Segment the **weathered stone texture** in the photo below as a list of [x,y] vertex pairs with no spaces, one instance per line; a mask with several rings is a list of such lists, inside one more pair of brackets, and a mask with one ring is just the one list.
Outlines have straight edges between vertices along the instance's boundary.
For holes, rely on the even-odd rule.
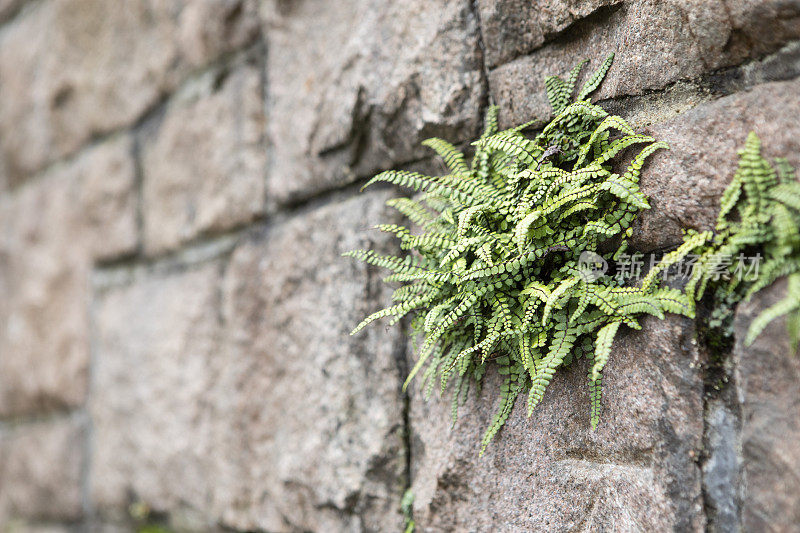
[[133,157],[133,140],[130,135],[122,134],[92,148],[78,158],[68,171],[78,187],[77,205],[73,205],[81,219],[82,227],[76,229],[71,245],[75,246],[75,237],[81,236],[87,240],[87,252],[90,257],[98,261],[113,259],[133,253],[138,245],[136,182],[136,172]]
[[651,210],[642,212],[636,223],[633,243],[637,248],[645,250],[675,245],[681,241],[681,228],[712,229],[716,222],[720,196],[732,178],[738,162],[737,151],[742,148],[749,131],[755,131],[762,140],[763,153],[769,158],[785,157],[796,167],[800,166],[800,125],[796,119],[800,111],[800,80],[759,85],[749,91],[735,94],[711,103],[701,105],[664,123],[647,128],[648,133],[670,145],[670,150],[655,154],[642,175],[641,188],[650,198]]
[[530,54],[503,65],[490,72],[489,81],[492,95],[501,107],[501,126],[508,126],[536,118],[546,118],[551,114],[544,90],[544,78],[548,75],[565,75],[574,64],[586,57],[596,65],[609,53],[616,52],[615,64],[594,98],[600,99],[642,94],[649,90],[660,89],[676,81],[695,78],[707,72],[776,50],[783,43],[800,37],[800,1],[732,2],[730,10],[723,0],[685,2],[681,0],[638,0],[623,4],[618,8],[602,9],[599,16],[575,25],[560,39]]
[[736,367],[736,381],[741,411],[741,437],[743,478],[742,509],[742,527],[744,531],[796,531],[800,520],[800,507],[797,502],[800,491],[800,420],[797,415],[800,405],[800,359],[790,346],[785,319],[773,321],[749,347],[743,343],[751,321],[762,311],[786,296],[786,285],[785,281],[764,290],[738,309],[735,324],[737,342],[734,352]]
[[[95,429],[91,469],[92,500],[101,511],[106,508],[125,508],[130,493],[157,511],[179,508],[182,502],[201,509],[216,504],[214,457],[233,452],[222,448],[212,449],[211,424],[208,393],[213,379],[209,362],[218,352],[219,325],[215,308],[218,296],[219,266],[213,264],[185,273],[139,278],[129,287],[110,290],[100,298],[95,311],[97,337],[90,411]],[[224,416],[217,423],[227,424]]]
[[436,399],[424,404],[416,391],[411,404],[414,510],[422,531],[480,530],[621,531],[701,530],[704,524],[699,469],[696,463],[702,444],[703,384],[689,321],[670,316],[666,321],[645,320],[642,332],[625,331],[616,342],[604,374],[604,413],[597,431],[590,430],[585,365],[579,362],[557,376],[531,417],[527,419],[525,398],[519,400],[504,429],[495,438],[482,458],[478,458],[479,440],[495,411],[500,381],[497,375],[490,375],[479,399],[471,393],[454,429],[448,431],[449,403]]
[[52,523],[39,523],[20,520],[15,520],[5,525],[4,533],[74,533],[81,528],[71,525]]
[[418,145],[422,139],[437,135],[453,141],[466,140],[477,133],[484,93],[477,23],[467,0],[392,2],[384,0],[330,2],[323,0],[288,2],[273,0],[265,3],[264,16],[268,46],[268,137],[273,148],[268,185],[269,199],[274,203],[292,202],[388,166],[415,159],[426,153]]
[[[703,485],[709,525],[708,530],[714,533],[720,533],[740,530],[740,497],[742,482],[741,473],[740,433],[738,411],[728,403],[733,403],[727,397],[736,392],[731,388],[727,388],[715,398],[707,400],[707,406],[705,418],[706,428],[704,439]],[[724,379],[720,384],[727,387],[728,379]],[[719,384],[715,383],[716,388],[721,388]]]
[[78,404],[84,399],[88,359],[87,324],[83,313],[88,299],[83,286],[88,267],[80,247],[73,247],[69,235],[79,226],[72,205],[76,198],[69,180],[60,180],[58,176],[51,176],[20,192],[4,211],[4,238],[1,249],[4,297],[0,307],[0,354],[0,414],[7,415]]
[[800,38],[800,0],[723,0],[728,11],[730,30],[724,50],[723,61],[729,64],[745,58],[772,52],[785,43]]
[[246,223],[263,211],[265,200],[266,149],[263,138],[264,122],[261,76],[258,69],[246,64],[232,66],[230,71],[211,71],[187,86],[171,100],[161,121],[143,130],[142,145],[144,246],[147,253],[163,252],[204,232],[219,232]]
[[0,528],[12,520],[28,519],[41,520],[59,520],[72,521],[81,518],[83,511],[81,478],[84,465],[83,453],[85,436],[85,424],[75,417],[39,422],[31,422],[0,429]]
[[190,69],[203,65],[221,53],[243,45],[252,39],[258,29],[255,0],[212,0],[197,2],[150,0],[130,3],[123,9],[115,3],[102,0],[55,0],[39,3],[9,24],[0,37],[0,130],[15,134],[0,136],[0,148],[11,183],[19,182],[48,162],[74,151],[90,137],[131,124],[170,90],[174,89]]
[[0,23],[4,22],[16,13],[28,0],[0,0]]
[[387,195],[375,193],[332,204],[282,223],[249,240],[235,251],[225,277],[223,304],[228,350],[235,363],[219,370],[228,391],[235,383],[243,395],[235,423],[246,428],[252,454],[248,457],[247,502],[236,522],[239,528],[257,527],[272,531],[297,530],[332,531],[392,531],[400,528],[399,501],[403,488],[404,467],[402,405],[397,357],[402,357],[402,335],[396,330],[388,332],[379,327],[350,338],[347,333],[367,314],[386,302],[387,293],[371,269],[340,254],[354,248],[382,246],[386,238],[364,230],[388,215],[382,205]]
[[386,194],[373,194],[330,205],[281,223],[247,239],[236,249],[226,270],[220,301],[220,268],[214,264],[184,273],[142,273],[129,286],[109,289],[101,297],[96,313],[98,337],[93,393],[91,401],[96,440],[92,470],[93,499],[102,510],[124,506],[129,491],[156,510],[171,511],[184,505],[201,512],[210,525],[215,522],[242,529],[291,530],[393,530],[400,524],[399,501],[403,488],[402,411],[396,355],[402,346],[400,334],[375,331],[351,338],[346,334],[366,312],[374,309],[387,294],[364,266],[339,256],[346,250],[375,243],[365,241],[364,230],[379,220]]
[[92,257],[104,258],[131,251],[136,242],[133,196],[133,166],[130,153],[130,137],[123,136],[92,148],[68,163],[58,166],[4,199],[0,215],[3,230],[0,241],[0,354],[0,416],[79,405],[85,397],[88,359],[88,276]]
[[546,41],[554,39],[576,22],[592,14],[602,13],[606,10],[622,3],[622,0],[557,0],[539,3],[521,0],[478,0],[478,5],[483,39],[486,49],[486,65],[492,68],[541,47]]
[[585,362],[559,373],[530,419],[523,399],[481,459],[479,441],[495,410],[501,377],[491,369],[479,399],[472,394],[451,431],[449,402],[423,402],[415,387],[407,404],[399,389],[407,368],[406,341],[398,329],[376,325],[351,338],[348,331],[364,316],[390,302],[380,271],[339,255],[349,249],[393,246],[369,227],[388,218],[385,189],[353,197],[351,184],[381,169],[437,166],[418,142],[434,135],[463,145],[477,135],[489,100],[501,106],[501,127],[549,116],[543,77],[567,72],[581,58],[596,66],[612,51],[617,59],[595,98],[672,147],[653,156],[641,180],[652,206],[635,225],[634,248],[644,251],[676,245],[682,228],[712,228],[720,195],[736,170],[736,154],[751,129],[759,133],[768,157],[784,156],[800,168],[800,0],[339,0],[80,0],[0,0],[0,531],[129,531],[136,526],[129,505],[142,502],[176,531],[392,531],[401,529],[400,495],[411,482],[419,531],[600,531],[797,530],[800,487],[800,363],[790,352],[782,321],[770,326],[751,348],[740,341],[754,313],[785,293],[783,284],[763,293],[737,313],[732,389],[704,401],[707,356],[694,347],[692,322],[674,316],[619,335],[604,375],[605,409],[599,429],[589,429]]

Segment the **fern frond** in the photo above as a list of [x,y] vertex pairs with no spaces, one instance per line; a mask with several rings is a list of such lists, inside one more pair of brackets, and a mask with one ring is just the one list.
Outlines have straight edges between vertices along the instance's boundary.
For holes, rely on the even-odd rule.
[[599,87],[600,84],[605,77],[613,62],[614,58],[614,54],[612,52],[604,61],[593,75],[587,80],[577,96],[578,101],[584,100],[586,98]]
[[562,298],[569,290],[580,282],[580,278],[567,278],[560,283],[552,292],[548,297],[545,303],[542,319],[542,325],[546,326],[551,313],[554,308],[561,308],[564,302],[560,303],[559,302]]
[[431,148],[441,157],[448,169],[455,174],[460,175],[467,175],[469,172],[464,156],[457,148],[450,143],[440,138],[431,138],[422,142],[423,145]]
[[614,339],[621,323],[622,322],[611,322],[603,327],[598,331],[594,356],[594,360],[591,372],[591,381],[597,381],[600,379],[600,375],[608,360]]
[[705,245],[711,237],[710,232],[704,232],[687,235],[682,244],[675,250],[666,254],[656,266],[651,269],[642,281],[642,290],[646,292],[650,290],[654,285],[658,275],[662,273],[663,271],[685,259],[689,254]]
[[595,162],[601,164],[612,159],[624,150],[636,144],[647,143],[655,143],[655,138],[646,135],[634,134],[632,135],[628,135],[613,141],[595,158]]
[[643,166],[647,158],[658,150],[663,149],[667,149],[670,147],[665,143],[660,141],[649,145],[640,151],[634,158],[629,165],[623,176],[626,179],[638,183],[639,176]]
[[536,376],[533,378],[528,398],[528,416],[530,416],[543,397],[546,388],[552,379],[558,367],[559,368],[570,351],[576,339],[576,334],[575,330],[569,328],[564,316],[564,321],[558,322],[555,326],[555,332],[547,354],[541,362],[541,368],[537,370]]
[[596,120],[601,120],[609,114],[600,107],[584,101],[576,101],[565,108],[542,130],[542,135],[545,136],[551,133],[560,126],[563,126],[572,116],[587,117]]
[[417,201],[407,198],[395,198],[387,201],[385,204],[395,209],[407,218],[413,223],[422,226],[434,219],[434,214],[421,205]]
[[545,88],[548,99],[551,106],[556,113],[562,110],[567,105],[569,96],[567,90],[567,86],[563,80],[557,76],[548,76],[545,80]]
[[531,165],[535,162],[541,151],[536,147],[534,143],[516,132],[501,132],[473,143],[480,148],[487,150],[491,150],[500,151],[517,158],[521,162],[527,165]]
[[509,375],[506,379],[501,388],[501,395],[499,408],[489,427],[486,431],[482,439],[481,448],[479,455],[483,455],[486,448],[496,434],[505,423],[511,411],[516,400],[523,388],[525,382],[514,381],[513,376]]
[[490,105],[486,112],[484,123],[485,128],[481,138],[485,138],[495,134],[498,130],[498,117],[499,107],[495,105]]
[[795,274],[789,277],[789,285],[787,297],[768,308],[753,320],[749,328],[745,341],[745,345],[751,345],[769,323],[782,316],[794,311],[800,310],[800,274]]
[[[585,66],[590,61],[586,60],[582,60],[582,61],[575,65],[569,74],[565,81],[565,85],[567,92],[566,97],[568,101],[574,91],[577,80],[580,73]],[[601,77],[601,81],[604,76],[603,74]]]

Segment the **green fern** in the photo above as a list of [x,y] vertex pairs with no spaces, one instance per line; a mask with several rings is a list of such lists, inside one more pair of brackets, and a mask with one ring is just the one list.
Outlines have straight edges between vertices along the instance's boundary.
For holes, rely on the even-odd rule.
[[[451,387],[453,420],[473,381],[478,389],[489,365],[504,376],[498,410],[482,440],[481,454],[504,424],[520,395],[527,393],[528,416],[541,401],[556,372],[578,358],[587,358],[591,425],[594,429],[600,420],[603,369],[613,354],[613,341],[621,325],[640,330],[639,317],[648,314],[662,319],[668,312],[694,318],[696,302],[710,289],[717,305],[708,322],[714,327],[731,328],[732,307],[782,276],[789,276],[789,296],[754,319],[745,342],[750,343],[771,320],[786,313],[795,346],[800,334],[800,188],[787,161],[779,160],[774,168],[761,157],[759,139],[752,133],[740,155],[740,167],[723,195],[715,233],[687,231],[682,245],[662,258],[635,287],[611,277],[590,278],[580,267],[584,254],[606,261],[617,260],[626,252],[637,212],[650,206],[638,183],[646,158],[667,145],[635,132],[621,117],[611,115],[588,100],[611,66],[610,55],[571,101],[583,62],[572,70],[566,80],[549,76],[544,85],[556,116],[532,138],[524,133],[531,123],[497,132],[497,107],[488,109],[484,134],[474,144],[472,161],[451,144],[437,137],[424,142],[442,158],[450,174],[434,177],[406,171],[384,171],[365,185],[383,182],[408,188],[419,194],[386,202],[411,221],[412,228],[391,224],[378,225],[378,229],[396,236],[407,255],[398,258],[360,249],[346,254],[392,272],[384,281],[405,283],[394,291],[391,306],[367,317],[353,330],[354,334],[373,321],[389,317],[391,325],[410,314],[412,330],[425,338],[403,388],[421,371],[426,400],[438,383],[441,392]],[[662,274],[694,252],[700,256],[684,290],[662,286]],[[762,253],[761,272],[751,280],[736,275],[738,266],[724,258]],[[626,168],[619,168],[623,155],[634,150]]]
[[[385,224],[379,228],[395,235],[410,254],[404,258],[378,255],[361,249],[347,254],[392,271],[387,280],[407,282],[395,291],[392,306],[371,315],[355,328],[354,333],[373,320],[390,316],[393,323],[410,313],[412,329],[425,337],[405,386],[421,371],[426,396],[432,392],[434,378],[438,375],[441,389],[453,384],[453,417],[468,379],[480,385],[487,366],[494,365],[506,378],[501,388],[499,409],[483,437],[481,453],[504,424],[520,394],[528,393],[528,414],[538,405],[557,370],[583,356],[589,360],[590,420],[593,427],[599,422],[602,371],[611,354],[614,338],[621,324],[638,329],[638,317],[644,313],[662,317],[668,312],[694,316],[693,301],[678,291],[663,287],[652,277],[641,287],[623,287],[611,276],[589,281],[578,267],[582,253],[590,252],[608,260],[625,250],[636,212],[650,207],[639,189],[639,178],[645,158],[667,145],[635,132],[622,118],[610,115],[587,98],[597,88],[612,63],[611,55],[584,85],[575,101],[570,102],[582,63],[564,80],[550,76],[545,85],[556,116],[537,136],[526,136],[524,125],[497,133],[495,107],[487,112],[486,131],[475,144],[471,162],[451,144],[436,138],[424,142],[442,157],[450,173],[442,176],[428,176],[406,171],[385,171],[366,183],[386,182],[419,192],[414,198],[393,199],[388,203],[410,219],[415,229]],[[619,169],[622,152],[636,150],[628,166]],[[667,256],[667,261],[679,262],[686,250]]]
[[[721,197],[715,235],[699,248],[700,257],[687,288],[688,293],[698,299],[708,292],[712,293],[715,306],[709,326],[721,329],[725,335],[732,335],[732,309],[739,301],[746,300],[781,277],[788,276],[788,293],[785,299],[767,309],[752,322],[745,338],[745,344],[750,345],[771,320],[793,313],[789,318],[789,329],[795,350],[800,339],[796,325],[800,324],[800,184],[796,181],[793,170],[785,160],[777,160],[774,169],[761,154],[761,143],[756,134],[751,131],[743,149],[739,151],[739,166],[730,184]],[[739,258],[760,258],[757,264],[758,272],[748,276],[740,270],[743,266]],[[755,262],[749,261],[748,267],[756,268]],[[732,259],[728,265],[726,258]]]
[[404,519],[404,527],[403,529],[404,533],[414,533],[416,527],[415,522],[413,519],[413,509],[414,495],[412,489],[408,487],[401,498],[401,509]]

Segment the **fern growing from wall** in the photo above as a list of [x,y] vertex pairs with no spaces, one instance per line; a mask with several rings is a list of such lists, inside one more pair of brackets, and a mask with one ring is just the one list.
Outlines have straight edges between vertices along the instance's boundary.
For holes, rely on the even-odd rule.
[[[638,185],[646,158],[667,145],[651,137],[636,133],[626,121],[589,102],[589,95],[600,85],[614,59],[611,55],[572,98],[583,63],[576,66],[565,79],[548,77],[544,86],[555,116],[535,137],[524,134],[532,123],[497,132],[497,107],[488,109],[484,134],[475,143],[471,159],[445,140],[434,138],[423,142],[442,158],[449,172],[441,177],[396,170],[379,173],[364,186],[384,182],[411,189],[416,195],[387,202],[412,222],[412,228],[389,223],[377,227],[398,237],[404,256],[381,255],[365,249],[345,254],[391,271],[384,281],[402,283],[393,293],[393,305],[368,316],[352,331],[353,335],[375,320],[388,318],[391,325],[410,315],[412,329],[423,339],[404,388],[420,374],[427,399],[435,389],[452,390],[453,419],[472,382],[479,387],[488,365],[496,365],[503,378],[498,410],[482,440],[481,454],[507,419],[519,395],[527,395],[528,416],[537,407],[557,370],[577,359],[587,358],[591,427],[597,427],[601,411],[602,375],[615,337],[622,327],[638,329],[641,316],[675,313],[694,318],[695,302],[710,284],[729,295],[730,303],[767,285],[779,275],[792,274],[790,298],[754,322],[753,335],[770,317],[797,308],[800,292],[800,261],[781,256],[787,250],[799,258],[797,226],[800,192],[785,165],[780,166],[780,186],[772,187],[775,172],[758,155],[757,140],[752,136],[742,156],[742,166],[724,199],[717,232],[687,232],[682,246],[667,254],[635,285],[620,277],[594,276],[588,264],[615,261],[627,250],[633,221],[640,210],[650,208]],[[686,290],[662,286],[661,273],[698,251],[703,265],[711,264],[716,253],[737,251],[750,246],[764,246],[768,256],[763,280],[746,286],[730,283],[723,287],[697,269]]]
[[[646,158],[665,145],[648,136],[637,134],[624,120],[589,102],[588,97],[599,86],[613,59],[611,55],[571,100],[582,63],[565,80],[549,77],[545,86],[556,117],[533,139],[523,133],[528,124],[497,132],[497,108],[488,110],[485,133],[474,144],[472,161],[442,138],[424,142],[442,157],[450,173],[434,177],[406,171],[387,171],[366,183],[387,182],[421,193],[416,196],[388,201],[420,229],[418,233],[399,225],[383,225],[378,228],[397,235],[403,249],[413,251],[405,257],[383,256],[361,249],[348,254],[391,271],[386,281],[407,283],[395,291],[392,306],[372,314],[354,329],[353,334],[374,320],[389,317],[392,324],[411,313],[413,330],[425,336],[405,386],[421,372],[427,396],[436,388],[453,388],[453,414],[471,381],[480,383],[487,364],[497,365],[505,378],[500,393],[500,408],[483,438],[482,451],[504,423],[519,394],[527,394],[528,414],[538,405],[557,369],[585,356],[590,362],[591,425],[596,426],[600,415],[602,371],[620,326],[639,328],[638,319],[643,313],[663,317],[665,312],[693,315],[693,304],[681,291],[660,287],[654,276],[646,278],[640,287],[623,287],[612,278],[593,279],[579,268],[582,256],[606,261],[625,251],[636,212],[649,206],[637,183]],[[619,155],[631,147],[638,151],[627,167],[617,170]]]
[[[721,328],[726,335],[732,335],[733,307],[784,276],[788,276],[788,294],[784,299],[767,309],[754,319],[745,338],[745,344],[750,345],[770,321],[788,314],[788,329],[795,350],[800,338],[800,184],[796,180],[793,169],[785,159],[778,159],[774,167],[760,154],[761,144],[756,134],[751,131],[743,149],[739,151],[739,166],[730,184],[721,197],[720,206],[715,232],[706,234],[707,242],[698,248],[699,257],[686,290],[689,295],[698,300],[707,293],[711,293],[714,306],[709,322],[711,327]],[[756,259],[745,263],[745,258]]]

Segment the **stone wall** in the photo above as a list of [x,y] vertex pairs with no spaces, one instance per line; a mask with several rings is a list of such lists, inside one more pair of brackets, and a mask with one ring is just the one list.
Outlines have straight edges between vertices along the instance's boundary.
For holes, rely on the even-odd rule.
[[[589,430],[583,367],[560,373],[531,419],[519,407],[482,458],[477,453],[483,429],[494,412],[497,376],[489,375],[481,397],[470,397],[454,430],[449,428],[449,403],[400,394],[411,353],[402,333],[377,326],[351,338],[348,329],[388,298],[377,271],[339,256],[350,248],[393,246],[368,228],[390,215],[383,206],[388,189],[355,194],[373,171],[392,166],[438,168],[418,142],[433,135],[464,143],[477,134],[488,103],[500,104],[502,127],[548,116],[542,80],[588,57],[595,65],[612,50],[617,59],[596,99],[673,148],[654,157],[642,180],[653,207],[637,224],[634,242],[642,252],[675,245],[682,228],[709,228],[748,130],[760,134],[767,154],[800,163],[800,0],[339,0],[0,0],[0,531],[128,531],[149,521],[188,531],[397,531],[403,526],[400,498],[409,485],[415,496],[413,512],[420,531],[785,531],[800,530],[800,360],[792,356],[780,321],[748,349],[738,341],[730,354],[715,354],[696,342],[693,322],[675,317],[620,335],[605,373],[605,416],[597,431]],[[739,309],[737,332],[786,288],[777,285]]]

